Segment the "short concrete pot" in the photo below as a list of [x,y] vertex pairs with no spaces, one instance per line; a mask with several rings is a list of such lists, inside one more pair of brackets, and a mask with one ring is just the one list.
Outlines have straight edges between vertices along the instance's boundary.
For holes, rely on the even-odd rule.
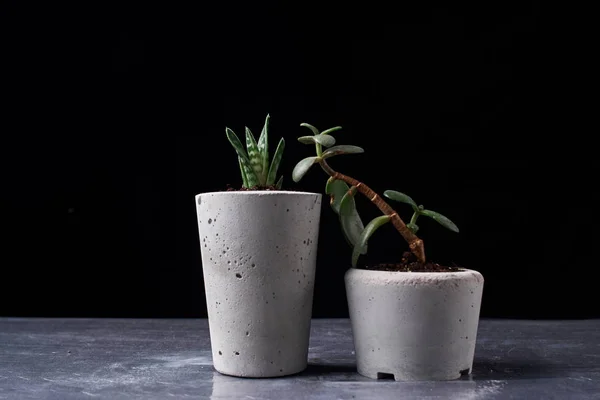
[[301,372],[307,365],[310,327],[322,196],[316,193],[278,191],[231,191],[198,194],[196,200],[199,233],[214,369],[223,374],[242,377],[277,377]]
[[358,372],[362,375],[374,379],[393,377],[396,381],[436,380],[452,380],[471,372],[473,362],[484,280],[479,272],[471,270],[442,273],[394,272],[357,269],[351,268],[345,274],[346,290],[356,355]]

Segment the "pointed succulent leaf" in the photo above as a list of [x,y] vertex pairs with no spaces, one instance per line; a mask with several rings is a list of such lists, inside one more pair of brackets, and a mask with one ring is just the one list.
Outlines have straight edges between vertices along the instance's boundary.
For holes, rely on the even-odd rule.
[[299,137],[298,140],[300,143],[307,144],[315,144],[315,137],[317,136],[301,136],[303,137]]
[[241,157],[238,156],[239,165],[242,177],[242,185],[244,188],[248,188],[248,181]]
[[259,181],[252,167],[248,156],[239,139],[235,133],[230,129],[226,127],[226,134],[228,139],[233,146],[237,153],[246,177],[248,187],[252,187],[258,185]]
[[283,182],[284,176],[282,175],[275,186],[276,186],[276,189],[281,190]]
[[308,157],[300,161],[295,167],[292,173],[292,177],[295,182],[299,182],[308,171],[313,164],[317,161],[318,157],[312,156],[314,157]]
[[237,153],[244,161],[248,162],[249,165],[250,161],[246,152],[242,144],[237,136],[231,129],[227,128],[226,129],[226,134],[229,141],[232,145]]
[[262,161],[260,153],[256,142],[254,136],[251,131],[247,126],[245,129],[246,137],[246,141],[247,151],[250,161],[252,168],[259,179],[261,184],[263,184],[266,182],[262,178],[263,175],[262,170]]
[[433,219],[439,223],[446,228],[454,232],[458,233],[459,231],[458,227],[449,219],[441,214],[438,213],[430,210],[423,210],[422,209],[421,214],[429,217]]
[[389,222],[391,219],[389,216],[386,215],[375,218],[367,224],[360,237],[357,246],[355,246],[352,256],[352,266],[356,267],[359,258],[361,253],[361,248],[366,247],[369,239],[374,233],[377,229]]
[[330,195],[330,204],[334,211],[339,214],[340,205],[343,198],[345,194],[350,190],[349,186],[345,182],[341,180],[337,180],[330,177],[327,182],[326,189],[326,194]]
[[359,244],[360,237],[364,229],[364,226],[356,208],[354,197],[357,188],[353,186],[344,195],[340,203],[339,216],[342,229],[344,236],[350,245],[359,250],[361,254],[366,254],[367,250],[367,246],[361,247]]
[[315,127],[307,123],[301,123],[300,126],[306,127],[310,129],[313,133],[315,135],[319,135],[319,130]]
[[269,161],[268,138],[268,133],[270,121],[270,116],[269,113],[266,117],[258,142],[258,148],[262,161],[262,172],[265,181],[268,177],[269,165]]
[[411,197],[403,193],[396,191],[391,190],[387,190],[384,192],[384,196],[395,201],[401,202],[403,203],[410,204],[415,211],[419,210],[417,205]]
[[363,153],[365,150],[357,146],[347,145],[339,145],[330,148],[323,152],[322,158],[325,159],[338,155],[343,154],[354,154]]
[[319,143],[320,144],[325,147],[329,147],[334,145],[336,141],[334,137],[329,135],[316,135],[318,136],[313,136],[315,142]]
[[239,159],[241,160],[244,170],[246,177],[247,183],[247,187],[250,188],[261,185],[260,184],[260,182],[257,175],[256,175],[249,162],[240,157]]
[[342,127],[341,126],[337,126],[328,129],[322,132],[321,131],[321,135],[330,135],[331,133],[342,129]]
[[266,185],[269,186],[274,184],[279,166],[282,159],[285,146],[285,141],[282,137],[279,142],[272,160],[268,175],[268,177],[266,181]]

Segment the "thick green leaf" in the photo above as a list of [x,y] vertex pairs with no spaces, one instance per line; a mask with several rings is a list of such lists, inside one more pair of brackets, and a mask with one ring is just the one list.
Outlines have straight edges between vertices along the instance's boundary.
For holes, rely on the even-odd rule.
[[321,135],[329,135],[333,132],[338,131],[336,130],[340,130],[343,128],[340,126],[335,126],[337,127],[330,128],[322,132],[321,131]]
[[252,187],[258,185],[259,181],[257,176],[252,168],[250,161],[239,139],[235,133],[230,129],[226,127],[226,134],[228,139],[233,146],[237,153],[242,166],[246,175],[248,187]]
[[319,130],[315,127],[307,123],[301,123],[300,126],[306,127],[310,129],[313,133],[315,135],[319,135]]
[[262,160],[262,164],[263,180],[267,181],[266,180],[268,176],[269,166],[269,161],[268,138],[268,133],[270,121],[270,117],[269,113],[266,117],[258,142],[258,148]]
[[317,136],[301,136],[303,137],[299,137],[298,140],[300,143],[307,144],[315,144],[315,139],[313,139]]
[[419,210],[417,205],[411,197],[403,193],[396,191],[391,190],[387,190],[384,192],[384,196],[395,201],[401,202],[403,203],[410,204],[415,211]]
[[244,167],[242,163],[242,161],[241,157],[238,156],[238,159],[241,173],[242,177],[242,183],[243,187],[248,188],[248,182]]
[[317,143],[323,145],[321,146],[329,147],[335,144],[335,138],[332,136],[327,135],[325,136],[321,135],[318,135],[314,136],[303,136],[298,138],[298,142],[305,144],[313,144]]
[[242,144],[237,136],[231,129],[227,128],[226,129],[226,134],[229,141],[232,145],[237,153],[243,160],[248,162],[249,165],[250,161]]
[[292,177],[295,182],[299,182],[308,171],[313,164],[317,161],[318,157],[312,156],[314,157],[308,157],[300,161],[295,167],[292,173]]
[[281,190],[283,182],[284,176],[282,175],[278,181],[276,185],[275,185],[278,190]]
[[386,215],[375,218],[369,222],[363,231],[359,239],[357,246],[354,248],[352,256],[352,266],[356,267],[359,258],[363,247],[366,248],[369,238],[373,235],[376,230],[390,221],[391,219],[389,216]]
[[339,214],[340,205],[343,198],[350,188],[345,182],[341,180],[337,180],[330,177],[327,182],[326,189],[326,194],[330,195],[331,199],[330,205],[337,214]]
[[334,137],[329,135],[316,135],[318,136],[314,136],[314,140],[318,143],[325,147],[330,147],[334,145],[336,141]]
[[266,185],[274,185],[278,169],[282,159],[285,146],[285,141],[282,137],[279,142],[272,160],[268,175],[267,182],[266,180]]
[[349,244],[355,248],[359,246],[361,254],[366,254],[367,250],[367,246],[361,247],[359,245],[359,240],[364,228],[364,226],[356,208],[354,197],[356,193],[356,187],[352,186],[344,195],[340,203],[339,214],[340,221],[343,233]]
[[459,232],[459,230],[457,226],[449,219],[441,214],[438,213],[430,210],[423,210],[422,209],[421,214],[429,217],[433,219],[448,229],[457,233]]
[[262,169],[262,159],[256,142],[254,136],[251,131],[248,127],[245,128],[246,138],[246,145],[248,154],[250,161],[251,166],[254,171],[256,175],[259,179],[261,184],[263,184],[266,182],[262,178],[263,174]]
[[322,158],[325,159],[338,155],[343,154],[354,154],[363,153],[365,150],[357,146],[347,145],[339,145],[330,148],[323,152]]
[[250,188],[260,185],[260,182],[257,176],[252,168],[250,164],[240,157],[239,159],[241,160],[244,170],[246,177],[247,183],[247,187]]
[[327,180],[326,184],[325,193],[327,194],[331,194],[333,191],[333,185],[337,180],[332,177],[331,177]]

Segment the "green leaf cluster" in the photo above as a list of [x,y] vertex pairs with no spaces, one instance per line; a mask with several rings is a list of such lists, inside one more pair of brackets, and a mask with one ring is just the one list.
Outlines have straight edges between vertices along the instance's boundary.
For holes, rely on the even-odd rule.
[[[352,256],[352,266],[356,268],[359,256],[367,254],[369,240],[378,229],[391,221],[393,217],[386,215],[377,217],[364,226],[357,209],[354,197],[357,191],[357,187],[351,187],[344,181],[330,176],[324,191],[330,196],[330,205],[338,216],[344,237],[353,249]],[[307,128],[312,132],[312,136],[304,136],[297,138],[300,143],[315,146],[316,155],[305,158],[295,166],[292,175],[294,181],[299,182],[306,174],[314,164],[321,163],[324,169],[331,175],[336,172],[329,168],[325,160],[336,155],[364,153],[363,149],[357,146],[347,145],[336,145],[336,140],[330,133],[340,130],[340,125],[321,132],[315,127],[306,123],[300,125]],[[416,224],[418,217],[422,215],[432,218],[443,226],[455,232],[459,231],[457,227],[451,220],[439,213],[425,209],[422,205],[418,205],[407,195],[396,191],[388,190],[383,194],[390,199],[411,205],[414,211],[413,217],[407,226],[415,235],[419,228]]]
[[[367,254],[368,245],[367,243],[369,238],[379,226],[372,223],[365,228],[357,209],[354,197],[357,191],[356,187],[351,187],[344,181],[331,177],[327,182],[325,191],[330,197],[331,207],[338,216],[344,237],[353,249],[353,266],[355,266],[360,255]],[[313,136],[301,136],[298,141],[304,144],[315,145],[316,156],[308,157],[300,161],[293,170],[293,180],[298,183],[307,172],[311,166],[324,160],[339,155],[364,153],[363,149],[357,146],[347,145],[335,145],[336,139],[330,134],[341,129],[340,125],[321,132],[315,127],[306,123],[300,125],[312,130]],[[328,148],[323,151],[323,147]]]
[[[333,127],[321,132],[315,127],[307,123],[303,123],[299,125],[309,129],[314,134],[311,136],[302,136],[297,139],[301,143],[315,146],[316,156],[309,157],[305,158],[298,163],[293,170],[292,177],[295,182],[299,182],[314,164],[334,156],[344,154],[351,154],[364,153],[363,149],[357,146],[343,145],[334,146],[336,142],[335,138],[330,134],[336,131],[341,130],[341,126]],[[324,147],[329,149],[324,151]]]
[[238,156],[238,160],[244,188],[263,187],[267,187],[275,185],[277,189],[281,189],[283,181],[283,176],[275,183],[278,169],[281,162],[285,146],[285,140],[281,138],[271,161],[269,158],[269,151],[268,140],[270,116],[267,115],[261,134],[257,142],[249,127],[245,128],[246,147],[244,147],[236,134],[231,129],[226,128],[226,134],[229,141],[234,148]]
[[423,205],[417,205],[411,197],[401,192],[390,190],[384,191],[384,196],[392,200],[408,204],[412,207],[414,212],[410,222],[407,226],[415,235],[419,228],[416,224],[418,217],[422,215],[431,218],[446,228],[454,232],[458,233],[459,229],[450,219],[439,213],[434,211],[425,209]]

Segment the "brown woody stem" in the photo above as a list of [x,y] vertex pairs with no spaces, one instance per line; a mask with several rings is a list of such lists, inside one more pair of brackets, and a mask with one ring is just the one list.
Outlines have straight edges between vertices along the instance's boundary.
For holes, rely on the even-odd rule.
[[425,263],[426,260],[423,241],[419,238],[411,231],[393,208],[387,203],[373,190],[363,183],[353,178],[340,173],[332,169],[324,159],[319,159],[319,163],[325,172],[334,179],[340,180],[346,182],[349,186],[353,186],[362,194],[374,203],[382,213],[390,217],[393,225],[407,242],[410,249],[420,262]]

